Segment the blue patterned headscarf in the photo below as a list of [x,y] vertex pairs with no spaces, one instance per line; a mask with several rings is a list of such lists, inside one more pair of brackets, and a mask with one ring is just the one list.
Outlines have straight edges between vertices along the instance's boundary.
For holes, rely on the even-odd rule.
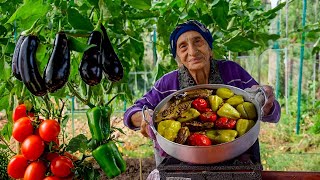
[[175,30],[171,33],[170,38],[170,40],[171,52],[174,58],[176,57],[176,46],[177,41],[181,34],[182,34],[188,31],[196,31],[200,33],[207,42],[211,49],[212,49],[213,38],[212,35],[208,29],[201,23],[195,20],[190,20],[178,25]]

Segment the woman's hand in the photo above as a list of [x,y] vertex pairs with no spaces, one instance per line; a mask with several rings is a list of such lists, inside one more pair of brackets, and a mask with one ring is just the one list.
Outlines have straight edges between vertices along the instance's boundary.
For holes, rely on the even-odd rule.
[[254,89],[258,89],[256,88],[262,87],[264,89],[267,100],[266,98],[265,103],[262,110],[263,110],[264,114],[265,115],[269,115],[270,112],[273,106],[273,104],[275,100],[274,91],[272,87],[272,86],[265,85],[259,86],[261,85],[254,85],[250,88]]
[[[136,127],[140,127],[140,132],[143,136],[152,138],[153,137],[153,133],[152,133],[150,128],[148,124],[143,120],[143,116],[141,111],[138,112],[132,115],[131,120],[134,126]],[[152,117],[153,111],[149,109],[150,110],[145,110],[144,112],[146,119],[150,122],[152,122]],[[148,111],[150,112],[147,112]]]

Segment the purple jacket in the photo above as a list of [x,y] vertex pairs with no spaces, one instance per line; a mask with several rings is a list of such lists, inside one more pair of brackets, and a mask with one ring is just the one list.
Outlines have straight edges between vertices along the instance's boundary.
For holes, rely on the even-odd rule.
[[[146,93],[143,97],[135,102],[136,103],[127,110],[124,115],[124,124],[131,129],[138,130],[139,128],[134,127],[131,122],[131,116],[138,111],[141,111],[143,106],[146,105],[148,108],[153,109],[166,97],[171,94],[181,89],[179,88],[178,75],[178,69],[168,73],[161,77],[154,85],[151,90]],[[227,60],[217,61],[220,75],[224,83],[225,84],[237,87],[241,89],[249,88],[253,85],[259,84],[252,78],[250,74],[246,71],[238,64],[232,61]],[[281,112],[279,102],[275,101],[271,112],[269,115],[262,117],[262,121],[275,123],[279,121]]]

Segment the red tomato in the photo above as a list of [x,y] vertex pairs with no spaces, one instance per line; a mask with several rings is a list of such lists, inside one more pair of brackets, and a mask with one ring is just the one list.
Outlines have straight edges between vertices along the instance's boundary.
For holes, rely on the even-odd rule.
[[22,117],[27,117],[27,113],[26,106],[23,104],[19,104],[21,105],[18,105],[15,109],[13,113],[13,120],[14,122],[21,118]]
[[50,152],[46,154],[45,157],[47,160],[51,162],[52,160],[59,156],[59,154],[54,152]]
[[49,176],[44,179],[42,180],[62,180],[58,177],[54,176]]
[[19,154],[20,155],[15,155],[9,162],[7,168],[7,172],[9,176],[15,179],[19,179],[24,177],[24,174],[26,169],[28,165],[28,161],[23,155]]
[[45,145],[43,141],[39,136],[35,135],[30,135],[22,142],[21,147],[21,151],[24,156],[29,160],[33,161],[38,159],[42,154],[44,151]]
[[64,156],[59,156],[52,160],[51,163],[50,167],[51,171],[55,176],[60,177],[67,177],[71,172],[74,167],[73,163],[68,157]]
[[43,180],[45,177],[46,171],[46,167],[44,162],[40,161],[34,161],[36,162],[32,162],[27,168],[24,175],[24,180]]
[[23,140],[28,137],[28,136],[33,134],[34,129],[32,123],[32,122],[29,117],[23,117],[21,118],[15,122],[13,128],[12,135],[17,141],[21,142],[25,141]]
[[60,124],[55,120],[44,120],[39,126],[39,132],[40,136],[43,140],[48,142],[53,141],[55,141],[60,132]]

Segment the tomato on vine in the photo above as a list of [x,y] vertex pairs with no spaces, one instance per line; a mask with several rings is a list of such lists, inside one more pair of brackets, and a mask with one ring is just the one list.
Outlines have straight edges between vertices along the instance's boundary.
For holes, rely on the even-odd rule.
[[28,165],[28,166],[24,174],[24,180],[43,180],[45,178],[46,170],[46,166],[44,162],[42,161],[35,161]]
[[72,170],[74,167],[72,160],[65,156],[60,156],[55,158],[51,161],[51,163],[50,168],[52,173],[56,176],[59,177],[66,177],[71,174]]
[[49,176],[43,179],[44,180],[62,180],[58,177],[54,176]]
[[29,136],[32,135],[34,130],[31,119],[28,117],[23,117],[19,119],[14,123],[13,128],[12,135],[17,141],[22,142]]
[[60,124],[55,120],[44,120],[39,126],[39,134],[40,136],[43,140],[48,142],[52,141],[56,141],[56,139],[60,132]]
[[30,135],[22,142],[21,147],[21,151],[24,156],[25,157],[29,160],[33,161],[38,159],[42,154],[44,151],[45,145],[43,141],[39,136],[35,135]]
[[21,105],[18,105],[15,109],[13,113],[13,121],[15,122],[19,119],[23,117],[27,117],[27,110],[25,105],[23,104],[19,104]]
[[49,152],[45,154],[45,159],[51,162],[51,161],[57,157],[61,156],[57,153],[55,152]]
[[7,168],[7,172],[9,176],[15,179],[19,179],[24,177],[24,174],[28,165],[28,161],[23,155],[19,154],[12,157],[12,158],[9,162]]

